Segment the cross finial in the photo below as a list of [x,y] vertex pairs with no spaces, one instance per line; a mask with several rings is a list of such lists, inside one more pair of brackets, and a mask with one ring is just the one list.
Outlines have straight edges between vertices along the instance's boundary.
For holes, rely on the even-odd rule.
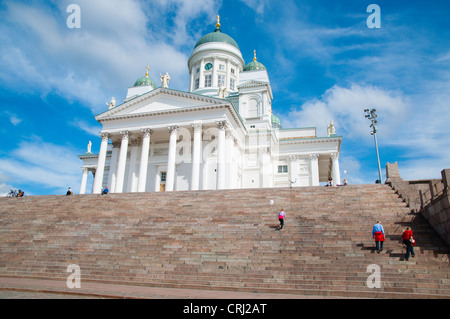
[[257,62],[255,61],[257,61],[256,54],[256,50],[254,50],[254,56],[253,61]]
[[221,16],[217,15],[217,20],[216,27],[218,31],[220,27],[221,26],[220,21],[220,17]]
[[146,76],[147,78],[149,75],[149,66],[147,66],[146,69],[147,69]]

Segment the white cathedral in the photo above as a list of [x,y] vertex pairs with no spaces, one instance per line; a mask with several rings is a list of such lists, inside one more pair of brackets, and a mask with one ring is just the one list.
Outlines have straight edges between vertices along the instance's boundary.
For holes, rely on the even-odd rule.
[[235,40],[220,30],[219,16],[215,31],[204,36],[197,42],[188,61],[190,78],[189,93],[169,88],[170,75],[161,76],[161,87],[157,86],[148,74],[138,80],[128,90],[125,100],[119,105],[112,99],[107,110],[94,118],[102,124],[100,154],[91,154],[91,142],[89,142],[87,153],[79,156],[83,163],[80,193],[85,195],[89,171],[94,175],[92,193],[99,194],[106,186],[111,193],[254,188],[317,186],[331,177],[334,185],[340,184],[339,159],[342,137],[336,136],[332,120],[326,137],[317,137],[316,128],[283,129],[279,118],[272,114],[272,91],[267,70],[263,64],[257,61],[256,54],[252,62],[245,64],[238,45]]

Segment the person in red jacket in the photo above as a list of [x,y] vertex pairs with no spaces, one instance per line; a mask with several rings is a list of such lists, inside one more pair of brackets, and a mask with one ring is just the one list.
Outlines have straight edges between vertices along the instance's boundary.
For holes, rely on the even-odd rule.
[[409,256],[415,257],[415,252],[414,254],[413,246],[415,242],[413,238],[413,233],[410,228],[411,227],[407,227],[405,231],[403,232],[402,237],[403,244],[406,245],[406,251],[405,260],[407,261],[409,260]]

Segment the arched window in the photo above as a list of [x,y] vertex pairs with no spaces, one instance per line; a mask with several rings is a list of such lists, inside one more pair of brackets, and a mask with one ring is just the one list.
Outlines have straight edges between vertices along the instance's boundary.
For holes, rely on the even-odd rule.
[[248,110],[247,114],[249,118],[259,117],[258,106],[258,102],[255,98],[251,98],[248,102]]

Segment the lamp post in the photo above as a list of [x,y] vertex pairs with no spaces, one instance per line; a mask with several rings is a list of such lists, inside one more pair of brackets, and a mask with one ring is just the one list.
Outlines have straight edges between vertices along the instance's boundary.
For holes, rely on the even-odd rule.
[[378,125],[377,118],[376,109],[366,109],[363,111],[367,114],[365,114],[365,118],[367,118],[373,123],[369,126],[372,128],[371,135],[373,135],[375,144],[377,158],[378,170],[379,178],[376,183],[381,183],[382,178],[381,175],[381,169],[379,156],[377,140],[376,136],[377,128],[377,123]]

